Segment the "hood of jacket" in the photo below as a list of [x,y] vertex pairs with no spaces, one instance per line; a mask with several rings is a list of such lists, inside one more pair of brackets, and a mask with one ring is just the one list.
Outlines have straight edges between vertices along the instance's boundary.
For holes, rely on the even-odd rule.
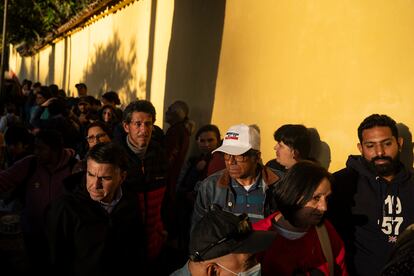
[[58,171],[63,168],[66,167],[73,157],[74,158],[75,158],[76,152],[72,149],[68,148],[64,148],[61,153],[61,155],[58,161],[58,162],[54,168],[53,171]]
[[86,199],[89,198],[89,194],[86,187],[86,172],[84,171],[80,171],[82,172],[75,173],[69,176],[63,181],[64,189],[64,194],[67,195],[78,195],[81,197]]
[[[367,177],[371,181],[379,180],[381,177],[374,172],[374,171],[369,168],[368,163],[363,156],[357,155],[350,155],[347,160],[346,165],[347,169],[357,172],[359,175]],[[411,173],[407,169],[400,161],[399,163],[398,169],[391,183],[404,183],[411,177]]]

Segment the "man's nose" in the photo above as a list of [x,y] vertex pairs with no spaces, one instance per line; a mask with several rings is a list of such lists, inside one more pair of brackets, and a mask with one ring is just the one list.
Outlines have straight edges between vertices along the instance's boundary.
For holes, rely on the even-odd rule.
[[237,160],[236,162],[235,157],[234,155],[230,155],[230,157],[229,161],[231,165],[236,164],[237,164]]
[[100,177],[94,177],[92,181],[93,185],[96,189],[98,189],[102,187],[102,178]]
[[381,144],[377,144],[376,146],[375,144],[375,152],[377,155],[378,156],[383,156],[384,154],[384,150],[382,145]]
[[203,146],[207,148],[208,146],[209,148],[210,143],[211,142],[207,141],[203,143]]
[[144,124],[141,124],[138,128],[140,132],[146,132],[144,133],[148,132],[149,128],[149,127]]

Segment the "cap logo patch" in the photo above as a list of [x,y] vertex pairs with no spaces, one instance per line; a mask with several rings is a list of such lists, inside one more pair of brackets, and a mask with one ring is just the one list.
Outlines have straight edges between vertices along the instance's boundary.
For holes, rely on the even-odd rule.
[[225,138],[225,140],[238,140],[239,138],[239,133],[231,132],[227,132]]

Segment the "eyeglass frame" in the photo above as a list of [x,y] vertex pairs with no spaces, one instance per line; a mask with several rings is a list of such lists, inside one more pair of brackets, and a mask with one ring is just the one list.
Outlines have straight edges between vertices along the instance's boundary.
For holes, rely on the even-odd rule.
[[253,230],[251,225],[248,220],[249,218],[247,214],[244,213],[238,216],[240,220],[238,223],[237,231],[234,231],[230,233],[224,237],[202,249],[203,250],[196,251],[192,254],[190,254],[189,259],[192,261],[197,262],[204,261],[203,255],[204,255],[213,248],[229,240],[234,239],[238,239],[241,237],[251,233]]
[[251,149],[246,152],[240,155],[232,155],[227,153],[223,153],[223,157],[225,161],[230,161],[233,156],[233,158],[234,160],[238,162],[246,162],[248,158],[249,157],[257,155],[259,152],[259,151]]
[[103,133],[99,133],[95,135],[86,136],[85,139],[89,142],[96,141],[103,137],[108,136],[108,134],[104,132]]

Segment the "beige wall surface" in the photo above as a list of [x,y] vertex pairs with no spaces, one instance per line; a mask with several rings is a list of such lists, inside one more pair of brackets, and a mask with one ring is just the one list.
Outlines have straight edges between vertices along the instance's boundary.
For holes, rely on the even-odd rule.
[[265,162],[274,157],[273,131],[285,123],[300,123],[316,130],[323,144],[317,157],[332,171],[342,168],[349,154],[357,154],[357,127],[364,118],[373,113],[386,113],[400,123],[407,141],[404,158],[412,165],[412,140],[410,133],[414,127],[414,1],[358,0],[317,1],[279,0],[250,1],[246,0],[208,1],[197,0],[165,1],[140,0],[113,14],[107,16],[49,47],[32,57],[21,59],[13,49],[9,66],[22,78],[28,78],[49,84],[52,80],[73,94],[75,84],[80,81],[86,82],[96,97],[109,88],[118,91],[124,104],[137,97],[150,99],[157,108],[159,125],[162,126],[162,113],[170,103],[177,99],[187,100],[191,108],[190,116],[199,125],[211,122],[219,126],[223,134],[230,125],[241,123],[256,124],[260,127],[262,136],[262,155]]
[[[27,78],[47,85],[55,83],[66,90],[68,95],[77,96],[75,83],[83,82],[87,84],[89,93],[99,98],[105,91],[114,90],[119,93],[121,100],[124,104],[138,98],[146,98],[146,87],[150,16],[151,16],[151,1],[136,1],[122,9],[98,20],[78,31],[47,46],[34,56],[21,58],[12,47],[10,59],[10,68],[22,79]],[[171,29],[171,21],[172,11],[164,12],[159,25],[163,26],[170,16],[169,25]],[[162,108],[163,98],[158,95],[158,103]],[[163,33],[167,42],[168,42],[168,31]],[[161,41],[166,45],[158,45],[168,49],[168,43]],[[167,4],[167,8],[171,9],[171,4]],[[166,60],[160,60],[164,63],[165,68]]]
[[281,1],[263,1],[257,2],[245,0],[227,0],[222,45],[212,120],[220,126],[223,131],[231,125],[239,123],[256,124],[261,128],[262,140],[262,154],[264,161],[274,158],[274,147],[273,132],[285,123],[302,123],[317,130],[326,147],[326,153],[330,153],[330,172],[344,167],[348,154],[357,154],[357,127],[364,118],[373,113],[386,113],[413,131],[414,124],[414,1]]

